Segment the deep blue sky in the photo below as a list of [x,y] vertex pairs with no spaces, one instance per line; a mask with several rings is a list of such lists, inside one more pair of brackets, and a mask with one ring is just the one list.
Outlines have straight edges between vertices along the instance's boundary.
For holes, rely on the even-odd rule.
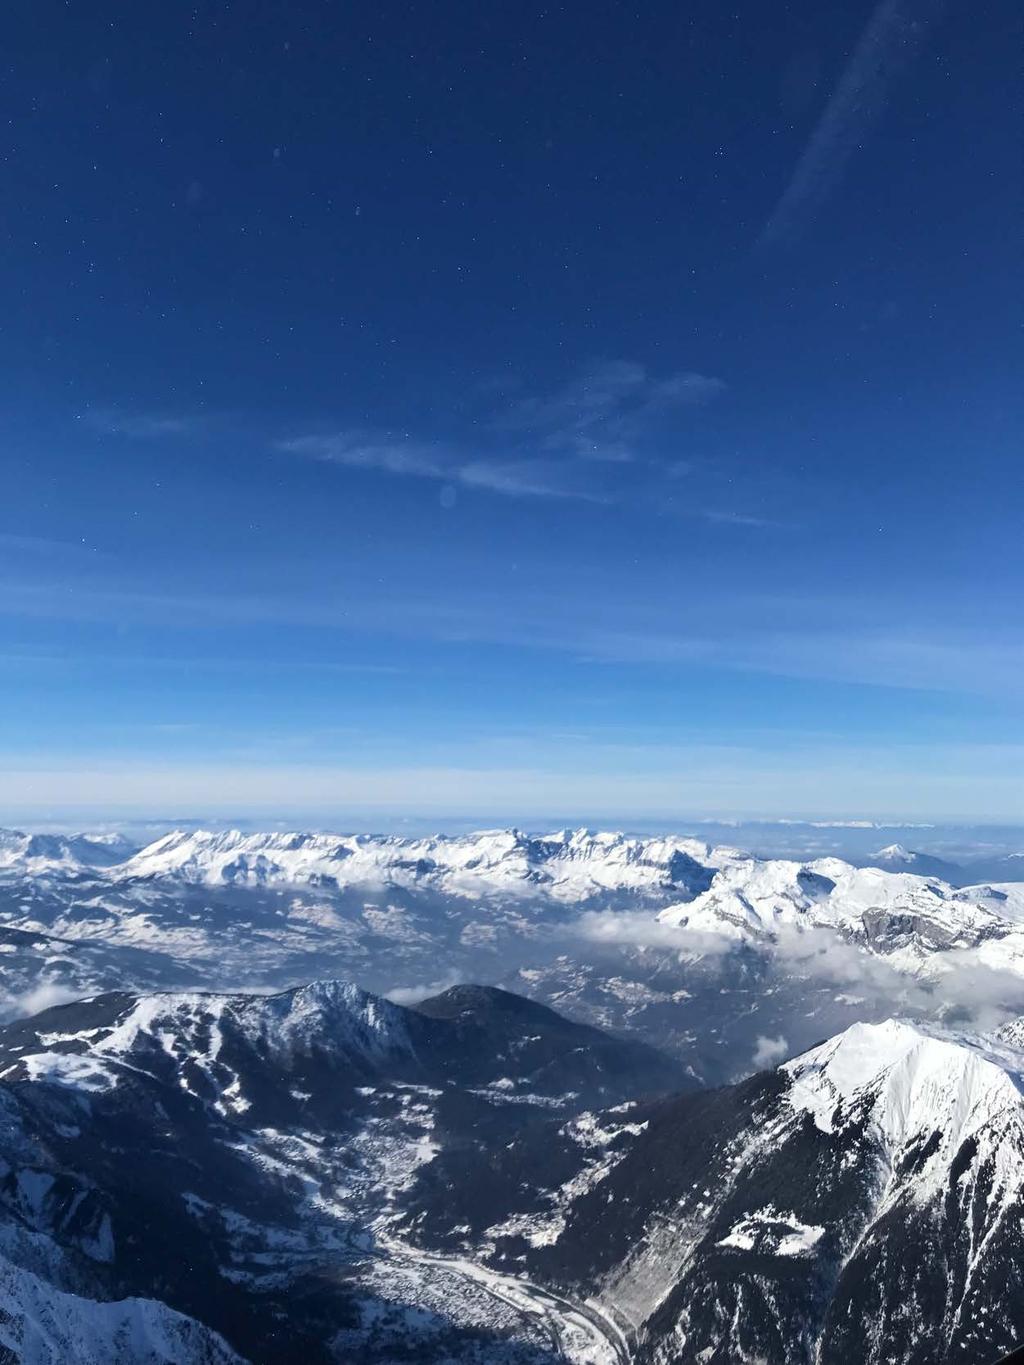
[[1024,818],[1021,430],[1019,29],[1015,4],[904,3],[486,4],[36,4],[7,13],[2,73],[0,647],[0,816],[72,808],[225,814],[235,811],[418,812],[500,819],[731,815]]

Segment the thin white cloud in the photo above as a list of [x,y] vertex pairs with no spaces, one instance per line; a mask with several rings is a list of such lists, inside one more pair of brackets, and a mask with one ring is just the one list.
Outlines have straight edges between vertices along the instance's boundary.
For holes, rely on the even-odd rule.
[[[216,814],[330,810],[333,818],[350,820],[349,812],[389,811],[415,817],[427,814],[439,822],[470,810],[480,824],[506,824],[545,818],[545,823],[678,821],[680,811],[737,817],[755,810],[764,818],[814,810],[839,818],[866,810],[901,813],[906,819],[1017,823],[1023,819],[1019,747],[926,745],[820,746],[797,753],[784,735],[774,747],[686,745],[666,755],[664,744],[637,746],[631,751],[605,753],[588,746],[555,754],[543,745],[516,763],[474,766],[397,761],[394,767],[378,755],[358,767],[319,761],[298,765],[264,752],[243,760],[205,750],[200,762],[140,756],[122,761],[105,752],[97,756],[0,754],[0,822],[27,822],[32,810],[76,809],[82,819],[119,811],[158,812],[169,818],[194,814],[197,808]],[[637,922],[619,928],[593,922],[594,936],[661,934]],[[797,944],[802,953],[813,946],[805,934]]]
[[[1024,666],[1024,640],[1018,630],[996,641],[984,629],[926,622],[911,633],[902,623],[909,613],[892,602],[889,626],[860,620],[857,603],[830,603],[828,620],[823,622],[817,601],[734,597],[725,616],[710,607],[617,595],[613,585],[574,607],[568,615],[552,611],[544,594],[520,593],[514,602],[489,592],[467,590],[449,602],[415,591],[378,598],[361,593],[293,597],[249,594],[225,595],[132,590],[112,585],[33,583],[12,576],[0,581],[0,616],[61,620],[177,623],[192,629],[249,622],[448,641],[471,641],[570,654],[582,663],[642,666],[696,664],[735,671],[979,696],[1019,696]],[[794,620],[790,630],[771,629],[771,620]]]
[[97,555],[98,551],[83,540],[69,541],[5,532],[0,532],[0,555],[14,555],[36,560],[64,559],[70,556],[75,557],[87,555],[91,558]]
[[[430,480],[514,497],[561,498],[596,503],[611,502],[615,483],[612,467],[637,460],[673,412],[707,403],[725,389],[723,381],[692,371],[679,371],[657,378],[636,362],[618,360],[594,367],[550,395],[520,397],[487,424],[488,443],[470,455],[456,447],[420,441],[409,435],[352,428],[290,436],[274,442],[277,451],[347,467]],[[676,457],[653,462],[666,477],[675,478],[691,467]],[[607,466],[603,474],[594,467]]]
[[[944,954],[934,978],[912,976],[889,960],[823,926],[779,925],[759,941],[759,947],[769,971],[763,983],[766,991],[773,980],[789,982],[802,980],[844,993],[856,992],[860,1008],[866,1013],[882,1008],[887,1013],[907,1013],[934,1017],[937,1011],[966,1010],[980,1027],[992,1028],[1024,1010],[1024,979],[1015,973],[986,965],[977,949],[953,949]],[[581,941],[605,947],[645,948],[677,954],[681,960],[698,957],[713,965],[716,959],[726,959],[736,951],[737,939],[683,926],[664,924],[648,911],[585,913],[572,923],[567,934],[578,948]],[[783,1036],[757,1035],[751,1064],[755,1070],[775,1066],[792,1051],[789,1039]]]
[[463,979],[457,971],[451,971],[431,981],[395,987],[384,993],[386,998],[399,1005],[412,1006],[441,993],[460,983]]
[[789,1054],[790,1048],[787,1040],[782,1034],[774,1038],[760,1034],[756,1040],[755,1049],[752,1060],[753,1065],[756,1070],[760,1070],[773,1067],[783,1060]]
[[642,364],[618,359],[595,366],[548,396],[529,396],[518,399],[493,423],[498,430],[527,434],[543,450],[560,452],[587,460],[620,463],[636,458],[644,440],[664,417],[677,409],[702,405],[719,395],[726,388],[722,380],[691,371],[681,371],[659,378],[652,376]]
[[104,434],[145,440],[169,437],[194,435],[204,429],[207,420],[197,415],[179,415],[163,413],[129,412],[112,409],[90,409],[81,414],[80,420],[93,429]]
[[882,114],[892,84],[914,56],[930,23],[940,6],[940,0],[881,0],[864,30],[798,162],[790,180],[761,233],[761,244],[772,245],[794,240],[819,209],[840,180],[847,164]]
[[479,460],[470,462],[459,469],[459,481],[468,486],[483,488],[516,496],[536,496],[578,499],[595,502],[606,502],[607,497],[581,483],[577,472],[563,461],[539,460]]
[[734,949],[734,942],[724,935],[688,929],[661,921],[649,910],[584,911],[572,924],[573,939],[608,947],[669,949],[681,955],[713,957],[724,956]]
[[43,982],[21,993],[0,992],[0,1018],[4,1019],[28,1017],[55,1006],[81,999],[81,991],[71,987],[51,982]]
[[712,524],[751,528],[772,528],[781,527],[783,523],[770,518],[733,511],[729,511],[710,509],[704,509],[701,514],[704,519]]
[[528,458],[492,458],[456,459],[434,446],[357,431],[343,431],[329,434],[300,436],[278,441],[275,448],[287,453],[352,468],[374,470],[393,475],[426,479],[514,497],[565,498],[595,502],[606,501],[605,497],[578,477],[571,463],[564,460]]
[[284,452],[351,468],[377,470],[391,474],[451,481],[453,468],[444,462],[435,448],[406,439],[394,439],[387,436],[355,430],[327,434],[298,436],[277,442],[277,448]]

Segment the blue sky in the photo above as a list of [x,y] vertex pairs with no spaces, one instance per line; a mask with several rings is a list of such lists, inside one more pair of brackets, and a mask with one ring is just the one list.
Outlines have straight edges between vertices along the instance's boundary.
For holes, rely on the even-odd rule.
[[495,819],[752,816],[1024,819],[1021,589],[1019,143],[1015,9],[999,0],[981,16],[962,3],[721,5],[427,6],[64,6],[43,1],[8,17],[0,439],[5,469],[0,517],[0,813],[304,811],[323,819],[402,812]]

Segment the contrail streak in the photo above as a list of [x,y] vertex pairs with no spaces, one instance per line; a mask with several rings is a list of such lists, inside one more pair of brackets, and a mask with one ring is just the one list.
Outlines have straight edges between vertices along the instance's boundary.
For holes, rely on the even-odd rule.
[[806,223],[816,214],[841,177],[847,163],[882,114],[891,85],[917,54],[929,23],[938,11],[940,0],[881,0],[860,38],[807,145],[786,188],[759,237],[760,245],[774,245],[794,240]]

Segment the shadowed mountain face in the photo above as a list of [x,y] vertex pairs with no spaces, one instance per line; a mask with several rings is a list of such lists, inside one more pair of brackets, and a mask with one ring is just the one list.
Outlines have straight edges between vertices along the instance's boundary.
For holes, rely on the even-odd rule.
[[572,1093],[582,1107],[602,1106],[626,1095],[631,1097],[664,1091],[669,1074],[676,1090],[697,1088],[684,1067],[635,1039],[613,1037],[599,1029],[570,1021],[547,1007],[502,989],[467,985],[452,988],[415,1006],[416,1013],[439,1023],[437,1052],[452,1050],[452,1067],[463,1083],[494,1083],[493,1070],[506,1058],[512,1068],[526,1072],[534,1089],[549,1095]]
[[[181,1317],[198,1344],[186,1349],[178,1338],[154,1360],[218,1360],[218,1351],[262,1362],[420,1359],[542,1361],[552,1355],[545,1311],[517,1309],[458,1270],[390,1245],[388,1231],[417,1168],[447,1149],[468,1155],[500,1147],[534,1124],[686,1083],[679,1065],[638,1043],[617,1040],[500,991],[461,987],[411,1011],[340,982],[321,982],[276,996],[109,995],[49,1010],[0,1032],[4,1225],[0,1246],[21,1289],[12,1299],[18,1348],[26,1350],[46,1333],[25,1277],[41,1275],[54,1292],[100,1302],[134,1295]],[[137,1340],[122,1350],[111,1335],[100,1359],[126,1363],[142,1358]],[[79,1328],[65,1314],[59,1329],[70,1344]]]
[[446,1153],[419,1172],[409,1200],[410,1220],[420,1235],[597,1303],[621,1329],[637,1362],[767,1361],[770,1365],[957,1362],[985,1365],[1024,1334],[1024,1102],[1020,1093],[1024,1054],[996,1037],[985,1043],[931,1034],[893,1023],[856,1027],[777,1070],[729,1088],[612,1112],[555,1129],[525,1133],[482,1168],[463,1167],[454,1210],[441,1193],[450,1170]]

